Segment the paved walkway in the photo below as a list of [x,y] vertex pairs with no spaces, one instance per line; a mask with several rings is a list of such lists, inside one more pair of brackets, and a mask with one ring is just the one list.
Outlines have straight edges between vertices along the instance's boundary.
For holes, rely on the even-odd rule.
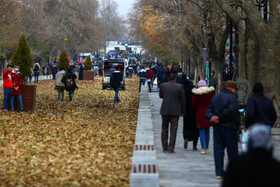
[[[198,151],[192,151],[192,142],[189,143],[189,148],[186,150],[184,150],[183,145],[183,118],[180,118],[177,137],[176,145],[175,150],[176,154],[167,154],[162,152],[161,139],[161,117],[159,113],[162,100],[159,97],[158,92],[153,92],[149,94],[151,106],[153,126],[154,126],[155,142],[157,159],[159,167],[160,181],[160,186],[165,187],[169,187],[173,186],[180,187],[216,187],[220,186],[221,181],[216,179],[214,168],[214,162],[213,153],[206,155],[200,155],[200,143],[198,143]],[[212,150],[213,142],[211,133],[210,149]]]
[[[176,154],[167,154],[162,152],[161,139],[161,117],[159,113],[162,101],[159,97],[159,92],[153,92],[149,94],[152,116],[152,121],[154,129],[155,143],[157,160],[159,168],[159,177],[160,186],[165,187],[205,187],[216,187],[221,186],[221,180],[217,180],[215,175],[214,164],[214,160],[213,153],[206,155],[200,155],[200,141],[198,144],[198,151],[192,151],[192,142],[190,142],[188,150],[184,150],[183,145],[183,118],[180,118],[178,130],[175,150]],[[277,134],[273,137],[274,141],[275,149],[274,155],[280,159],[280,142],[279,129],[274,129],[271,131]],[[211,127],[210,144],[210,149],[213,150],[213,131]],[[225,164],[227,164],[227,158],[225,155]],[[238,148],[241,148],[240,144]]]

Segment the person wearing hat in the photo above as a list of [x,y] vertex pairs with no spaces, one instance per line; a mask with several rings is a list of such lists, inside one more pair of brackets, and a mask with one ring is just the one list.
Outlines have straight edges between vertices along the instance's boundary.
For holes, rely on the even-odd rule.
[[273,148],[271,136],[270,131],[266,126],[266,124],[255,124],[249,128],[249,132],[250,136],[248,143],[248,152],[234,158],[230,160],[225,174],[223,182],[222,187],[246,187],[250,186],[254,187],[259,186],[280,186],[279,174],[280,168],[280,162],[273,158]]
[[193,97],[192,96],[191,106],[196,115],[195,125],[199,128],[199,130],[201,146],[201,153],[202,155],[210,153],[209,148],[210,135],[209,131],[211,124],[211,122],[206,118],[205,113],[207,108],[210,103],[211,99],[214,97],[215,93],[215,88],[213,87],[208,88],[205,80],[200,80],[198,83],[198,88],[196,89],[197,88],[192,89]]
[[236,91],[238,88],[236,81],[226,81],[224,88],[220,93],[213,97],[207,110],[205,114],[208,119],[213,123],[214,131],[214,152],[215,170],[217,179],[221,179],[224,174],[224,153],[225,147],[227,150],[228,158],[230,159],[237,155],[238,155],[238,131],[240,123],[239,110],[239,102],[237,98]]

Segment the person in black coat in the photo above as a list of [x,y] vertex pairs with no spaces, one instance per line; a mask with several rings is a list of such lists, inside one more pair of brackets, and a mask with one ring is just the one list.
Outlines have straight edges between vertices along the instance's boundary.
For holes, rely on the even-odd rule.
[[271,129],[274,125],[276,121],[277,117],[275,109],[272,102],[270,98],[265,97],[263,92],[264,90],[263,85],[260,83],[256,83],[253,88],[254,95],[248,99],[246,113],[245,128],[247,128],[251,126],[256,123],[259,123],[267,125],[267,127]]
[[264,187],[279,187],[280,185],[280,163],[272,157],[272,142],[270,132],[265,125],[255,125],[250,128],[250,137],[248,143],[248,147],[249,151],[242,155],[236,157],[230,160],[225,174],[223,182],[222,187],[250,187],[248,186],[257,187],[257,186]]
[[115,93],[114,103],[119,102],[120,102],[120,100],[118,96],[120,87],[121,85],[122,80],[123,82],[123,75],[117,68],[116,71],[114,71],[111,78],[110,79],[110,86],[114,89]]
[[184,86],[184,90],[186,101],[186,111],[183,120],[183,132],[184,144],[184,148],[187,149],[188,147],[188,141],[193,141],[193,149],[194,151],[197,150],[197,144],[199,136],[199,130],[195,124],[195,113],[192,109],[191,107],[192,93],[192,89],[196,87],[190,81],[186,79],[186,74],[183,74],[182,77],[179,82],[181,84]]
[[66,80],[62,80],[65,82],[65,89],[69,94],[69,100],[72,101],[74,94],[75,89],[78,89],[78,87],[75,80],[76,78],[77,80],[77,76],[74,74],[72,69],[71,68],[67,71]]

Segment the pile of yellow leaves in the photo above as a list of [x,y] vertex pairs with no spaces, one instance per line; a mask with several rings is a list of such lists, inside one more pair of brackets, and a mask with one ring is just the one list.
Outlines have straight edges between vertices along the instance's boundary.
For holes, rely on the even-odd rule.
[[[131,158],[133,151],[133,147],[137,122],[137,114],[139,101],[138,86],[139,81],[136,79],[128,79],[127,91],[120,91],[119,96],[121,102],[113,105],[114,95],[114,91],[109,90],[102,90],[100,77],[94,81],[77,81],[79,88],[75,93],[73,101],[68,101],[68,92],[65,93],[65,101],[57,101],[57,92],[54,88],[54,80],[41,81],[37,87],[36,109],[34,113],[25,113],[9,112],[6,114],[0,114],[0,186],[14,186],[18,185],[23,186],[129,186],[129,176],[131,165]],[[3,94],[3,88],[0,88],[0,101],[2,106]]]

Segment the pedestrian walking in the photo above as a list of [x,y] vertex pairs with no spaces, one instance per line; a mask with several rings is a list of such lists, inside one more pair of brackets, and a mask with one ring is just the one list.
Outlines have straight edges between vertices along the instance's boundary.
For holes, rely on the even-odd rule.
[[149,92],[152,92],[152,89],[151,88],[153,84],[153,72],[151,68],[149,66],[147,74],[147,81],[149,89]]
[[58,71],[58,69],[56,61],[54,61],[54,62],[51,66],[51,71],[53,76],[53,80],[57,79],[56,78],[56,75]]
[[210,152],[209,148],[210,134],[210,130],[211,122],[206,118],[205,113],[209,105],[212,98],[214,97],[215,93],[214,94],[215,88],[213,87],[208,88],[205,80],[200,80],[198,83],[198,89],[194,88],[192,91],[193,95],[192,97],[191,106],[194,111],[196,115],[196,125],[199,129],[200,138],[201,146],[201,153],[202,155],[211,153]]
[[215,75],[215,71],[213,70],[211,70],[211,75],[209,80],[209,84],[210,88],[211,86],[215,88],[216,90],[217,84],[217,79]]
[[159,66],[157,70],[157,75],[158,89],[160,88],[160,83],[161,85],[164,75],[164,71],[163,66]]
[[273,104],[271,100],[271,99],[268,98],[264,96],[264,89],[262,84],[260,83],[256,83],[253,88],[253,91],[254,95],[249,98],[247,104],[246,114],[245,125],[245,130],[252,125],[257,123],[264,124],[271,130],[275,123],[277,118],[277,115]]
[[7,65],[7,69],[3,71],[2,76],[3,74],[3,85],[4,91],[3,108],[3,113],[9,112],[8,111],[8,104],[11,100],[12,92],[12,90],[14,86],[12,80],[12,67],[11,65]]
[[142,66],[140,71],[139,72],[140,79],[139,86],[139,92],[141,92],[141,87],[143,84],[144,86],[147,78],[147,71],[146,71],[144,66]]
[[259,187],[270,186],[280,187],[279,175],[280,167],[280,162],[273,158],[272,153],[273,149],[272,145],[272,141],[270,131],[266,126],[266,124],[262,125],[255,125],[249,128],[250,137],[248,143],[248,152],[244,154],[234,158],[230,160],[227,168],[223,182],[222,187],[247,187],[251,186],[254,187],[261,186]]
[[14,110],[14,99],[17,95],[19,102],[21,111],[25,110],[24,109],[23,107],[22,94],[21,86],[22,82],[22,78],[21,75],[22,75],[19,71],[20,68],[17,64],[14,69],[14,72],[12,72],[12,81],[14,86],[12,90],[11,103],[11,110]]
[[119,95],[119,91],[121,84],[121,83],[123,80],[123,74],[117,69],[118,70],[114,71],[110,79],[110,85],[114,90],[115,92],[114,103],[120,102]]
[[192,95],[192,89],[196,87],[192,84],[192,82],[186,79],[186,74],[183,74],[181,80],[177,82],[179,82],[184,86],[184,90],[186,102],[186,111],[183,120],[183,131],[184,145],[184,149],[187,149],[188,147],[188,141],[193,141],[193,151],[196,151],[197,149],[197,145],[199,134],[199,130],[195,124],[195,113],[192,109],[191,107]]
[[225,83],[225,87],[220,93],[213,97],[207,110],[205,114],[208,119],[213,122],[214,132],[214,150],[215,170],[217,179],[222,179],[224,172],[224,153],[225,147],[227,150],[228,158],[230,159],[237,155],[238,155],[238,131],[240,123],[239,112],[239,104],[236,93],[237,88],[237,83],[233,81],[228,81]]
[[29,84],[31,84],[32,80],[32,78],[34,75],[33,69],[32,67],[30,72],[29,79]]
[[58,90],[58,100],[62,100],[63,102],[64,98],[65,82],[62,82],[62,79],[65,79],[66,75],[66,72],[62,66],[59,70],[61,70],[56,74],[55,89]]
[[38,84],[39,77],[41,68],[38,62],[37,61],[34,65],[33,69],[34,75],[34,83],[37,83]]
[[[179,118],[180,116],[183,117],[185,113],[185,98],[183,85],[176,83],[176,74],[170,74],[169,78],[169,82],[161,84],[160,87],[160,91],[159,95],[163,100],[162,102],[160,114],[162,115],[162,131],[161,138],[162,142],[163,152],[175,153],[174,148],[175,150],[175,146],[178,126]],[[170,140],[168,144],[168,136],[169,124],[171,124]]]
[[78,85],[77,87],[76,82],[77,76],[72,72],[74,71],[70,68],[67,72],[66,76],[62,79],[62,82],[65,82],[65,89],[69,94],[69,101],[73,101],[71,100],[73,99],[75,90],[78,89]]

